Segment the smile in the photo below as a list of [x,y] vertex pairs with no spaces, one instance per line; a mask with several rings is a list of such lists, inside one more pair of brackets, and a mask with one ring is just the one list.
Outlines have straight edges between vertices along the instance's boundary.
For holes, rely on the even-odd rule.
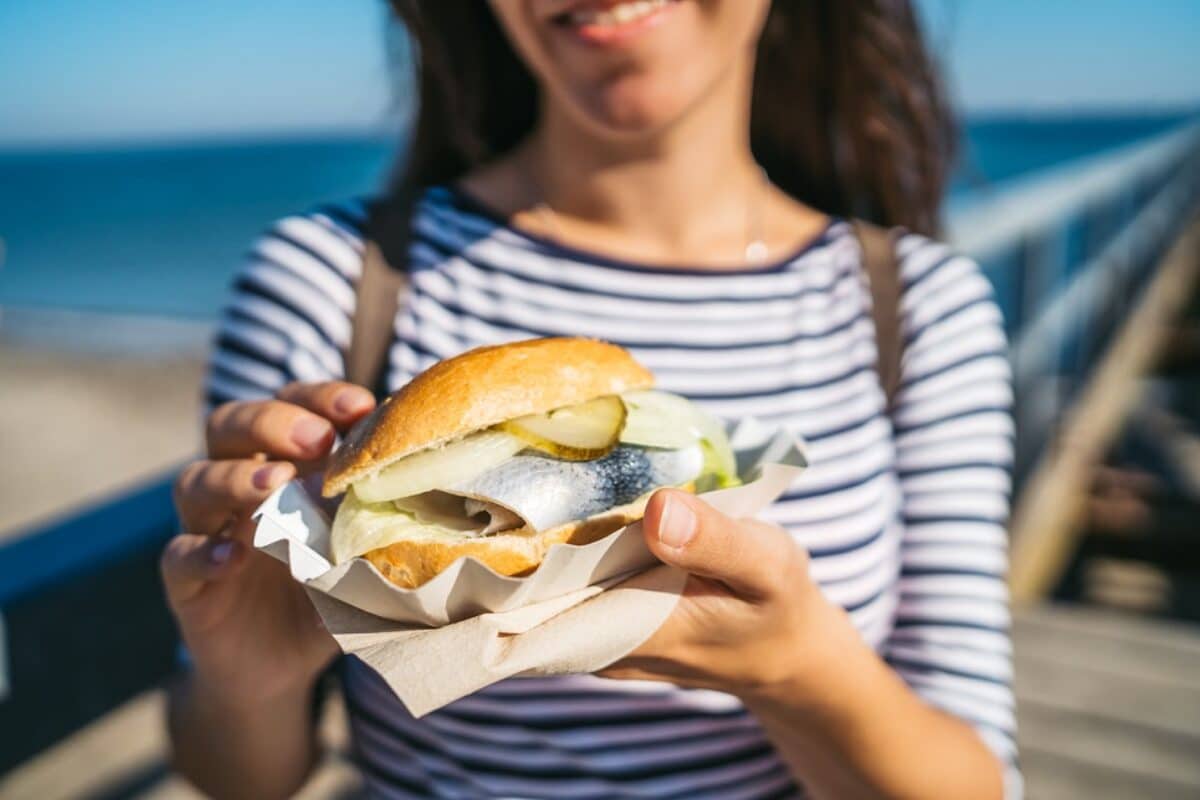
[[675,0],[632,0],[603,8],[590,8],[573,11],[563,16],[570,25],[583,26],[615,27],[639,21],[672,4]]
[[671,7],[679,4],[681,0],[627,0],[623,2],[599,2],[581,3],[574,9],[563,13],[554,19],[555,24],[570,30],[576,35],[593,44],[615,44],[641,31],[656,26],[664,17]]

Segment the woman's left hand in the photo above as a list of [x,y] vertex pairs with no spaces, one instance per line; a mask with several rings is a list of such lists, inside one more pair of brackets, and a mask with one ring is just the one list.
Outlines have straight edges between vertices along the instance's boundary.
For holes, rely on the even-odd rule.
[[827,602],[809,575],[807,553],[780,527],[758,520],[729,518],[692,494],[677,490],[660,490],[648,501],[643,524],[647,546],[662,562],[685,569],[689,574],[684,592],[674,612],[653,636],[631,654],[598,673],[604,677],[668,681],[685,687],[714,689],[745,697],[772,693],[784,686],[791,697],[821,682],[818,674],[830,660],[821,654],[828,642],[844,641],[849,622],[844,613]]

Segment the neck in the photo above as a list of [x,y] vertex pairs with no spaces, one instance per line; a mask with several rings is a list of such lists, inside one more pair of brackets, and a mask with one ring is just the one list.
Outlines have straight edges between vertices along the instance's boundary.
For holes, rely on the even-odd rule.
[[525,146],[521,157],[540,197],[557,215],[578,224],[622,231],[626,236],[669,249],[701,244],[706,237],[728,234],[741,235],[745,227],[747,203],[755,200],[754,193],[762,191],[761,175],[750,151],[749,128],[752,62],[750,58],[722,78],[720,84],[667,129],[646,137],[619,141],[599,137],[549,102],[537,127]]

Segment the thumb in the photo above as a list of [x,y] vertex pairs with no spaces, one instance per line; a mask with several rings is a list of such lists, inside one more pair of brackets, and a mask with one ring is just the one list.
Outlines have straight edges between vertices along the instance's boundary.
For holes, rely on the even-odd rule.
[[804,553],[788,534],[776,526],[753,519],[734,519],[717,510],[700,498],[682,490],[664,489],[655,493],[646,505],[643,527],[647,545],[653,554],[664,562],[701,576],[721,581],[740,594],[761,598],[781,589],[792,569],[800,563]]

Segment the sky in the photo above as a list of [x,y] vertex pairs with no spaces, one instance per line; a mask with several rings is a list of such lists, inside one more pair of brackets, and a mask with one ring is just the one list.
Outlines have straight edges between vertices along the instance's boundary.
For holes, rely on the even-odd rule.
[[[64,143],[379,130],[395,125],[403,107],[393,95],[388,67],[385,1],[373,0],[0,0],[0,145]],[[942,58],[959,104],[969,112],[1200,106],[1200,0],[915,0],[927,23],[931,45]]]

